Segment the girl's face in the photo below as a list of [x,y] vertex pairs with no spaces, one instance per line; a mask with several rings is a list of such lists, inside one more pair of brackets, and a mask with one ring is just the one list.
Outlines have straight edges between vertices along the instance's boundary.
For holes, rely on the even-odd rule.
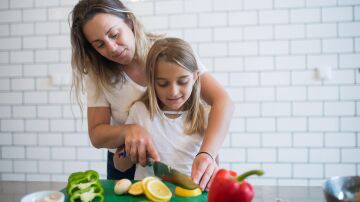
[[154,83],[155,87],[155,91],[158,98],[162,103],[164,107],[162,110],[172,111],[176,111],[181,110],[181,108],[184,104],[189,98],[191,94],[194,84],[197,78],[197,74],[189,71],[174,63],[171,63],[160,59],[155,69],[155,79]]
[[124,65],[130,64],[134,57],[135,51],[135,40],[134,35],[132,31],[131,26],[124,22],[124,20],[114,15],[105,13],[97,14],[83,26],[83,31],[86,38],[96,51],[106,58],[114,62]]

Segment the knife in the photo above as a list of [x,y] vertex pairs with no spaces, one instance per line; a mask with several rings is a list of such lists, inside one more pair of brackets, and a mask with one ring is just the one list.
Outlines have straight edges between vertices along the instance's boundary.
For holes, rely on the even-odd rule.
[[190,176],[186,175],[162,162],[158,161],[156,161],[152,158],[148,158],[148,165],[151,166],[152,164],[154,172],[155,176],[156,176],[162,179],[170,182],[180,187],[187,189],[194,189],[199,188],[199,185],[194,182]]
[[[158,161],[156,161],[152,158],[148,158],[147,165],[149,166],[153,166],[154,175],[162,179],[170,182],[180,187],[187,189],[193,189],[200,188],[199,185],[194,182],[190,176],[186,175],[162,162]],[[127,156],[124,147],[119,154],[119,158],[123,158]]]

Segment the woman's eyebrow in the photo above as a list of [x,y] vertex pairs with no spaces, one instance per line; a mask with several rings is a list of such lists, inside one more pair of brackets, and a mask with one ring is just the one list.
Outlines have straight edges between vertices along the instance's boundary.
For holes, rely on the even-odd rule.
[[[107,30],[109,31],[106,31],[105,35],[108,35],[113,28],[118,26],[119,25],[115,25],[111,27]],[[97,42],[101,40],[98,39],[96,39],[91,42],[92,43]]]
[[110,27],[106,33],[104,34],[107,35],[108,35],[111,30],[115,27],[119,25],[113,25],[115,26]]

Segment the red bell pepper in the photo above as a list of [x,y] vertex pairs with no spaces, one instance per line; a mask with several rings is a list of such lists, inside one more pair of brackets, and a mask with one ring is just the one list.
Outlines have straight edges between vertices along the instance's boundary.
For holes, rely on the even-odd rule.
[[262,175],[265,173],[261,170],[253,170],[246,172],[239,176],[237,176],[237,172],[223,169],[219,169],[215,175],[208,194],[208,202],[251,202],[254,196],[254,191],[252,185],[248,183],[245,179],[247,177],[254,174],[258,175]]

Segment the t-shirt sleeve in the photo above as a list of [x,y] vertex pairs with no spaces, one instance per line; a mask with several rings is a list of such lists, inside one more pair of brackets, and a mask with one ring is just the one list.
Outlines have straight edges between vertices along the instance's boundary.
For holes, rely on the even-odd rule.
[[137,113],[135,112],[136,110],[136,106],[134,105],[136,104],[132,105],[129,111],[129,114],[125,123],[126,124],[137,124],[137,115],[136,117]]
[[89,107],[110,106],[107,100],[103,91],[99,90],[99,91],[96,95],[96,86],[94,80],[90,77],[92,76],[87,75],[85,78],[85,85],[87,96],[87,106]]
[[149,115],[144,104],[142,102],[138,101],[131,106],[131,107],[129,111],[129,114],[127,119],[125,123],[126,124],[136,124],[143,125],[143,121],[146,116],[150,116]]

